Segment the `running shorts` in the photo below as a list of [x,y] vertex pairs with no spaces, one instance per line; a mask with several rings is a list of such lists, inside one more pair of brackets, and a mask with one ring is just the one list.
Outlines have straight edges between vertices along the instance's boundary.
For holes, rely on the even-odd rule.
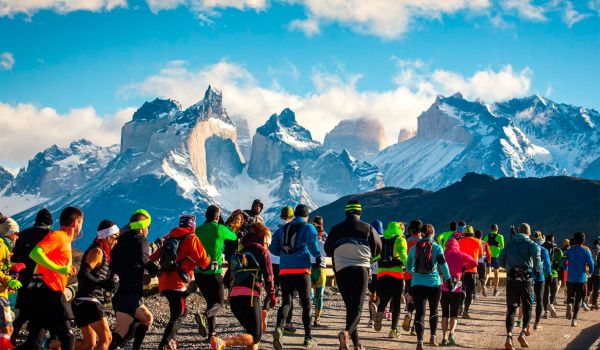
[[491,260],[491,267],[494,269],[498,269],[500,268],[498,260],[498,257],[492,257]]
[[72,307],[75,318],[75,321],[78,327],[83,327],[93,323],[101,320],[104,316],[104,308],[100,303],[89,300],[74,299],[72,302]]
[[143,297],[136,293],[118,293],[114,295],[112,300],[113,306],[115,312],[121,312],[131,316],[135,318],[135,314],[138,308],[143,305]]

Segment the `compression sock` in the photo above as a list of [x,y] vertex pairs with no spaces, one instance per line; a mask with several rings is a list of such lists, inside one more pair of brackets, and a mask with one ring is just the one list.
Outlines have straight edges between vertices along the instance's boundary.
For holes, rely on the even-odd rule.
[[133,340],[132,350],[137,350],[141,349],[141,346],[148,330],[150,328],[146,325],[140,324],[137,328],[135,332],[134,341]]
[[122,337],[117,333],[116,332],[112,332],[112,339],[111,343],[109,347],[109,350],[113,350],[118,348],[122,346],[124,342]]

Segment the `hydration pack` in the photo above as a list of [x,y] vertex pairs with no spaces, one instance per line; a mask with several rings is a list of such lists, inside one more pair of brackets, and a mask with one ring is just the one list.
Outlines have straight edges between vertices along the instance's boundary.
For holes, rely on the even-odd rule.
[[232,255],[230,265],[233,286],[243,286],[250,287],[253,291],[256,284],[260,287],[263,281],[260,266],[254,255],[250,252],[246,251],[241,251]]
[[282,229],[283,233],[282,238],[282,250],[287,254],[292,254],[298,250],[297,241],[297,235],[304,223],[286,223]]
[[432,248],[433,248],[433,242],[426,240],[417,243],[415,247],[416,251],[415,272],[422,274],[428,274],[433,272],[434,268]]
[[382,246],[381,257],[378,263],[378,267],[387,268],[401,265],[400,261],[394,257],[394,249],[396,241],[398,237],[396,236],[386,239],[382,239]]
[[177,261],[177,257],[178,251],[182,241],[188,237],[187,235],[183,237],[174,237],[168,236],[165,240],[161,248],[160,257],[159,264],[160,262],[160,272],[168,272],[177,271],[179,267],[179,262]]
[[490,233],[488,236],[488,241],[487,241],[490,246],[499,247],[500,247],[500,243],[497,238],[498,234],[496,233]]

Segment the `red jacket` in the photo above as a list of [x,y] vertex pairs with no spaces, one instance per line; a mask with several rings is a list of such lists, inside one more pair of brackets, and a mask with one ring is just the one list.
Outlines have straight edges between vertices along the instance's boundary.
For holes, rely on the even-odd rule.
[[[180,243],[178,250],[177,257],[180,269],[186,272],[192,278],[195,267],[198,266],[204,269],[210,264],[210,259],[206,253],[204,248],[196,235],[193,228],[175,228],[164,238],[175,237],[182,237],[187,236]],[[159,289],[161,292],[165,290],[184,290],[187,286],[181,279],[177,270],[170,272],[161,272],[159,275]],[[161,258],[160,248],[150,256],[150,260],[155,261]]]

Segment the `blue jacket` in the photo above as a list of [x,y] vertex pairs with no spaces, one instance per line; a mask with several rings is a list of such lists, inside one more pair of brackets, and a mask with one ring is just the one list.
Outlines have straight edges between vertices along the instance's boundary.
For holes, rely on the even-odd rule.
[[[565,252],[561,262],[562,262],[563,268],[567,270],[567,282],[585,283],[587,280],[587,274],[586,265],[588,268],[590,273],[594,271],[594,262],[590,251],[580,245],[573,245]],[[568,260],[568,265],[566,264]]]
[[542,274],[542,267],[540,251],[540,246],[534,242],[525,234],[518,234],[512,238],[501,253],[497,262],[509,272],[514,267],[520,267],[528,270],[534,276],[538,276]]
[[551,276],[552,272],[552,265],[549,254],[548,250],[544,247],[538,242],[536,240],[536,242],[540,248],[540,254],[542,265],[542,269],[543,273],[538,275],[534,275],[534,281],[539,282],[544,282],[545,280],[545,275],[550,276]]
[[[280,270],[289,269],[311,269],[311,262],[310,257],[320,257],[321,255],[318,242],[318,234],[313,224],[304,224],[297,233],[296,242],[297,249],[294,253],[290,254],[285,253],[282,249],[283,226],[276,230],[273,236],[269,251],[273,254],[280,257]],[[307,222],[302,218],[295,217],[292,221],[292,223]]]
[[415,264],[416,262],[416,251],[417,243],[412,247],[409,252],[406,267],[407,271],[412,272],[412,277],[411,286],[420,285],[430,287],[437,287],[442,284],[438,270],[438,266],[441,271],[445,280],[451,279],[451,277],[448,265],[445,259],[443,251],[440,245],[435,242],[432,237],[425,237],[420,240],[423,241],[428,240],[432,242],[432,259],[434,267],[432,272],[428,274],[422,274],[415,272],[416,268]]

